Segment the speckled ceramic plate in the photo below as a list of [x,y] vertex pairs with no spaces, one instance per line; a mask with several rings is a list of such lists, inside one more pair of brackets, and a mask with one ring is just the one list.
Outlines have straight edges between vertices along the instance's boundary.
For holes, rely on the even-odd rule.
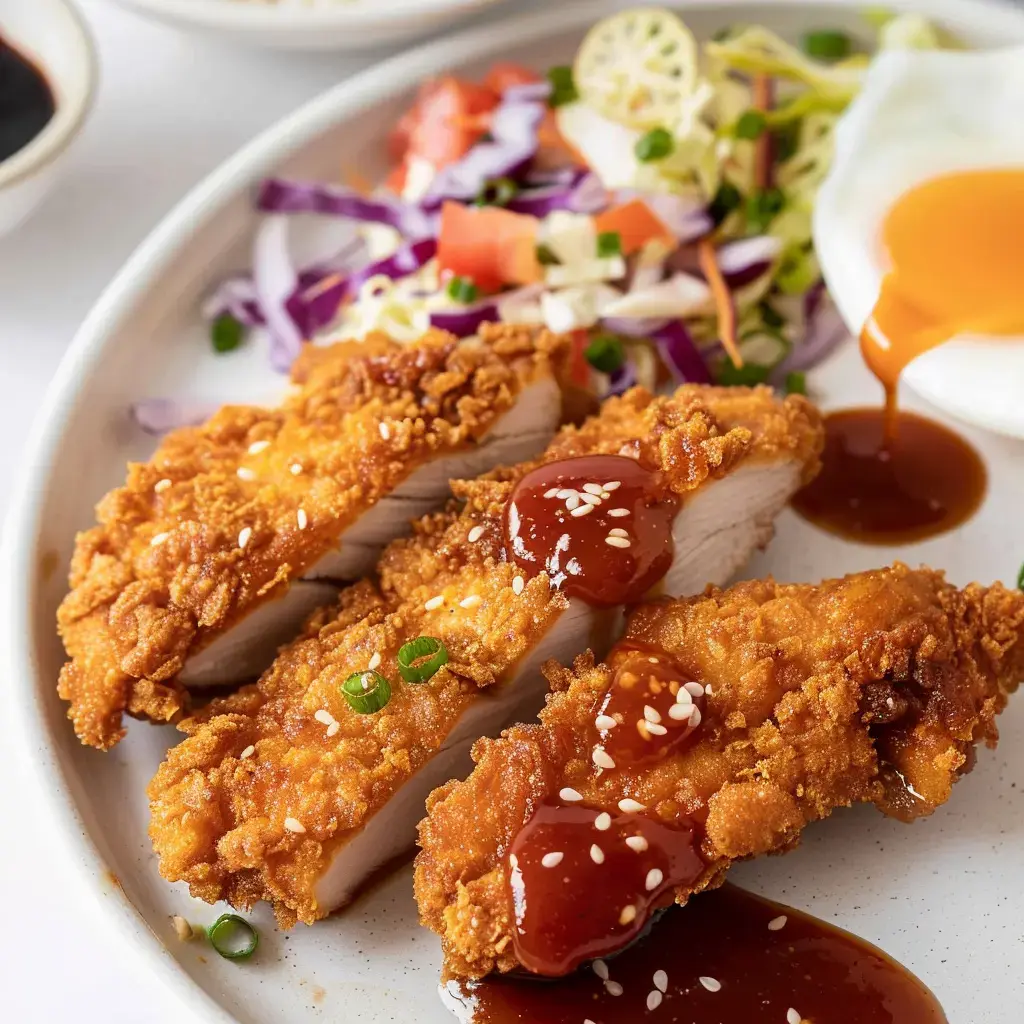
[[[84,324],[41,412],[0,568],[0,655],[42,801],[62,827],[70,875],[63,883],[88,888],[157,973],[183,997],[196,1020],[269,1024],[330,1020],[443,1024],[449,1020],[435,994],[440,957],[437,939],[417,926],[408,869],[395,873],[341,916],[282,935],[264,907],[254,915],[263,935],[258,955],[246,964],[230,963],[174,939],[172,914],[209,923],[219,912],[160,880],[146,836],[145,786],[175,731],[132,722],[127,740],[107,755],[78,746],[54,689],[63,653],[53,628],[75,530],[91,523],[93,502],[122,478],[125,459],[147,455],[148,443],[130,428],[125,409],[143,394],[175,393],[206,398],[259,398],[278,387],[255,351],[217,362],[210,354],[195,308],[210,280],[244,264],[256,218],[248,202],[249,186],[270,171],[327,178],[343,154],[371,174],[382,169],[383,137],[421,78],[450,67],[476,74],[497,56],[544,66],[566,62],[585,28],[616,4],[571,4],[455,37],[380,65],[312,103],[246,148],[195,190],[136,253]],[[902,960],[936,992],[953,1024],[1019,1024],[1024,1018],[1024,900],[1018,880],[1024,871],[1024,702],[1023,698],[1002,717],[1003,742],[997,752],[981,751],[976,770],[956,787],[953,800],[930,819],[907,828],[864,808],[838,814],[810,830],[794,854],[739,867],[731,876],[740,883],[847,927]],[[863,547],[832,539],[786,513],[774,542],[746,571],[800,581],[871,567],[895,558],[946,567],[954,581],[1013,579],[1023,554],[1024,446],[965,429],[987,459],[992,485],[980,513],[956,533],[897,550]],[[733,21],[760,22],[789,34],[809,24],[857,26],[854,4],[718,2],[683,5],[687,22],[702,36]],[[1024,41],[1024,14],[1005,6],[955,0],[916,3],[977,46]],[[812,391],[826,408],[880,399],[851,344],[811,376]],[[838,1009],[833,1024],[850,1024]]]

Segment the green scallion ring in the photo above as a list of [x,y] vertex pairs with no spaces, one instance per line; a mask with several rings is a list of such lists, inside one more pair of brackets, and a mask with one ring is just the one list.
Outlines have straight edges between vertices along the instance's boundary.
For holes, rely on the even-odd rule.
[[422,636],[407,643],[399,650],[397,658],[400,673],[408,683],[425,683],[448,661],[448,653],[442,641],[432,637]]
[[[231,960],[244,960],[252,956],[258,945],[259,938],[257,930],[245,919],[237,915],[228,913],[220,916],[206,931],[210,944],[221,957]],[[239,943],[244,939],[244,944]]]
[[342,692],[349,706],[359,714],[372,714],[380,710],[388,704],[391,698],[391,685],[385,677],[372,670],[365,670],[350,675],[342,685]]

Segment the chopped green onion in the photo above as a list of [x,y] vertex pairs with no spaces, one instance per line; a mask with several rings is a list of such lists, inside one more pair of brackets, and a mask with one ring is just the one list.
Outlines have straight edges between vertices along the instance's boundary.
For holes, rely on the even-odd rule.
[[547,73],[547,77],[552,86],[552,91],[549,100],[549,107],[556,108],[574,102],[579,98],[573,77],[573,69],[569,66],[557,66],[549,69]]
[[724,42],[732,35],[734,30],[732,26],[726,26],[717,30],[716,30],[712,36],[712,40],[716,42]]
[[221,957],[231,960],[244,960],[252,956],[258,946],[259,936],[255,927],[238,915],[228,913],[222,915],[207,929],[206,933],[213,948]]
[[772,366],[747,362],[741,367],[737,368],[730,360],[725,359],[716,374],[716,383],[725,386],[752,386],[766,382]]
[[476,206],[506,206],[520,191],[518,184],[512,178],[502,177],[486,182],[480,194],[475,201]]
[[850,37],[844,32],[833,30],[820,30],[805,33],[802,40],[802,46],[805,52],[812,58],[825,61],[836,61],[844,59],[851,53],[852,45]]
[[785,390],[787,394],[795,394],[806,395],[806,376],[804,372],[800,371],[791,371],[786,375],[785,382]]
[[649,131],[636,141],[634,149],[637,159],[643,162],[653,162],[669,156],[675,148],[675,142],[671,134],[666,129],[658,127]]
[[454,300],[468,304],[474,302],[478,296],[478,289],[474,282],[469,277],[461,277],[455,276],[449,282],[447,288],[448,296]]
[[219,353],[227,353],[237,348],[242,344],[245,334],[245,328],[243,324],[229,313],[223,313],[212,322],[211,329],[211,343],[215,351]]
[[709,213],[716,226],[720,224],[731,213],[741,205],[743,198],[739,190],[729,182],[723,182],[719,187],[709,206]]
[[747,197],[746,206],[746,215],[748,227],[752,233],[759,234],[764,232],[772,220],[785,207],[785,196],[779,188],[759,189]]
[[618,256],[622,254],[621,234],[617,231],[600,232],[597,237],[597,257],[604,258]]
[[773,129],[772,134],[775,157],[780,163],[788,160],[796,153],[799,147],[800,121],[794,120]]
[[769,302],[763,301],[759,307],[762,319],[765,326],[774,330],[779,330],[784,326],[785,322],[784,318]]
[[1017,581],[1017,585],[1018,589],[1024,590],[1024,564],[1022,564],[1018,576]]
[[375,671],[367,670],[351,674],[342,685],[342,692],[349,706],[359,714],[372,714],[380,710],[388,704],[391,698],[391,686],[387,679]]
[[536,255],[539,263],[544,266],[559,265],[560,261],[553,251],[546,244],[540,244],[536,250]]
[[408,683],[426,683],[448,660],[448,653],[442,641],[432,637],[422,636],[407,643],[399,650],[397,658],[400,673]]
[[585,358],[598,371],[608,374],[612,374],[623,366],[625,359],[625,350],[622,342],[618,337],[608,334],[603,334],[593,338],[584,351]]
[[734,133],[738,139],[756,140],[764,131],[767,125],[766,117],[763,112],[756,110],[749,110],[740,116],[734,127]]
[[813,257],[813,251],[809,246],[791,249],[785,253],[779,267],[775,281],[778,288],[785,294],[796,295],[805,293],[819,278],[820,272],[817,262]]

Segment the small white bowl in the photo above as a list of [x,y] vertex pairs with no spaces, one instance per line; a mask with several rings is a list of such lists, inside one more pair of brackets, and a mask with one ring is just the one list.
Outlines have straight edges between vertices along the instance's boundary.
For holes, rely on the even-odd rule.
[[97,81],[97,58],[92,38],[76,9],[66,0],[0,0],[0,32],[6,41],[40,68],[53,91],[56,109],[52,119],[30,143],[0,163],[0,236],[20,224],[37,208],[56,181],[66,160],[69,147],[78,135],[91,108]]
[[194,29],[235,39],[242,42],[283,50],[329,50],[341,52],[361,52],[375,47],[392,46],[425,36],[457,22],[470,12],[498,3],[502,0],[338,0],[331,4],[324,0],[308,5],[297,0],[147,0],[116,0],[124,6],[181,28]]

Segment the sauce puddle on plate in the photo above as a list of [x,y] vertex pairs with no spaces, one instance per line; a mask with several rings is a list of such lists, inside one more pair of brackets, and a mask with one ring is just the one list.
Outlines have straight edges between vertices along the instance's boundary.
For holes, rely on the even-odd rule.
[[53,93],[44,75],[31,61],[0,37],[0,161],[6,160],[30,143],[46,126],[54,115],[56,107]]
[[834,1024],[946,1024],[947,1018],[933,995],[920,980],[877,948],[833,926],[726,884],[721,889],[694,897],[685,908],[670,908],[644,938],[613,958],[592,964],[559,981],[493,976],[478,982],[450,982],[444,998],[462,1020],[480,1024],[587,1024],[634,1024],[639,1021],[691,1024]]

